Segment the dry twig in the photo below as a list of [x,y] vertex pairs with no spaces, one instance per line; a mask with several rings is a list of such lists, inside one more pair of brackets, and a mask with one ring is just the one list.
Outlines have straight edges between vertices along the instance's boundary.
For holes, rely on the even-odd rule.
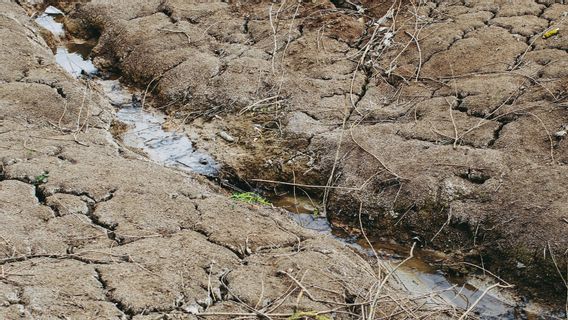
[[488,294],[488,292],[495,288],[510,288],[510,286],[504,285],[498,283],[490,286],[485,290],[484,291],[472,305],[462,314],[458,320],[462,320],[466,319],[469,313],[471,313],[483,298],[484,296]]
[[452,208],[450,204],[450,206],[447,220],[446,221],[438,231],[431,239],[430,242],[433,242],[435,238],[439,235],[446,226],[450,224],[452,216]]

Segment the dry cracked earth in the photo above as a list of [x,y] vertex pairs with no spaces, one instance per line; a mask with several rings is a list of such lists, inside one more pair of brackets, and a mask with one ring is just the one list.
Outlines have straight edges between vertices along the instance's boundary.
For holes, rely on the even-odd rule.
[[[148,106],[163,109],[203,149],[224,165],[223,178],[255,185],[254,178],[332,188],[305,188],[325,200],[327,216],[346,225],[359,226],[359,214],[370,234],[448,252],[449,265],[463,260],[482,265],[544,302],[561,301],[566,294],[568,239],[568,146],[565,140],[568,122],[568,6],[560,1],[537,0],[389,1],[218,1],[147,0],[115,1],[96,0],[85,2],[57,1],[68,14],[64,24],[77,37],[98,39],[92,55],[98,68],[120,72],[123,81],[150,92]],[[377,282],[369,263],[341,245],[294,226],[280,210],[238,204],[223,196],[221,190],[204,179],[152,164],[114,140],[110,132],[114,110],[96,90],[70,77],[54,63],[49,39],[44,40],[21,6],[12,1],[1,0],[0,81],[1,239],[0,314],[5,318],[122,318],[147,319],[145,315],[194,318],[196,313],[272,313],[286,314],[299,310],[327,310],[343,307],[337,318],[355,317]],[[389,304],[376,317],[386,317],[398,307]],[[303,293],[297,281],[302,281],[319,299]],[[544,32],[559,27],[559,34],[543,39]],[[233,139],[222,139],[218,132],[227,132]]]
[[[88,82],[76,80],[56,64],[51,51],[22,7],[11,1],[0,1],[0,157],[2,161],[0,192],[0,319],[196,319],[197,315],[215,319],[232,318],[236,315],[260,316],[277,314],[286,317],[297,311],[333,311],[338,319],[351,318],[377,289],[376,271],[363,259],[342,244],[303,229],[291,222],[284,211],[236,203],[204,178],[185,174],[148,161],[116,143],[110,132],[114,109]],[[396,309],[386,300],[376,314],[385,317]],[[402,301],[410,296],[396,289],[391,296]],[[389,284],[382,290],[385,294],[391,291]]]

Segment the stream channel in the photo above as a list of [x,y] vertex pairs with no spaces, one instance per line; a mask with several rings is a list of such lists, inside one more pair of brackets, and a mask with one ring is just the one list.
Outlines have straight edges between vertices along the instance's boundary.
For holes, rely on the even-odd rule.
[[[54,50],[55,59],[59,65],[75,77],[88,79],[100,87],[116,110],[116,119],[127,125],[127,129],[118,137],[124,145],[143,152],[151,160],[166,166],[215,178],[221,166],[209,154],[195,149],[193,142],[182,132],[165,129],[168,116],[157,110],[143,107],[144,93],[140,90],[123,85],[118,75],[106,76],[96,68],[91,59],[91,51],[96,42],[72,38],[67,35],[63,23],[64,13],[55,7],[49,6],[35,20],[37,24],[50,31],[57,40],[58,46]],[[432,304],[449,304],[466,311],[475,302],[474,312],[483,319],[555,319],[545,315],[550,313],[539,304],[528,302],[509,290],[483,292],[496,281],[488,276],[475,275],[459,278],[450,277],[436,267],[433,261],[434,252],[423,250],[416,250],[415,257],[396,271],[396,280],[400,286],[416,294],[439,292],[430,299]],[[375,251],[384,264],[394,266],[408,255],[409,249],[389,242],[371,240],[374,251],[362,237],[353,235],[341,228],[330,223],[327,218],[313,215],[316,207],[310,198],[284,195],[269,197],[273,205],[288,210],[291,218],[304,227],[330,236],[348,245],[360,253],[374,259]]]

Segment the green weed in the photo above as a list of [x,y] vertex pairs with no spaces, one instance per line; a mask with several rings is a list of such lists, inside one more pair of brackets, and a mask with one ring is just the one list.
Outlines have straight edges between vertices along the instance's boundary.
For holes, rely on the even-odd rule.
[[40,184],[47,183],[49,177],[49,173],[45,171],[41,174],[35,177],[35,179],[34,183],[36,184]]
[[255,193],[251,192],[246,192],[242,193],[234,193],[231,197],[231,199],[251,204],[258,204],[270,206],[271,204],[270,202],[261,196]]
[[308,312],[297,312],[288,318],[288,320],[299,320],[306,319],[325,320],[330,320],[330,318],[326,316],[322,315],[320,315],[316,312],[312,311]]

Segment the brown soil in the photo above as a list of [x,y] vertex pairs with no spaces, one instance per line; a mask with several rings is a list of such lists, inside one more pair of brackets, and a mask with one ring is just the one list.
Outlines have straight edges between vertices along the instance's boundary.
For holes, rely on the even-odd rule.
[[[76,80],[59,67],[36,26],[17,3],[2,1],[0,8],[0,319],[197,319],[197,314],[207,313],[211,319],[227,319],[239,314],[278,314],[288,317],[297,311],[332,312],[335,319],[355,318],[377,290],[377,278],[373,269],[365,260],[337,241],[305,230],[291,222],[283,210],[244,204],[233,201],[217,187],[200,177],[169,169],[148,161],[116,143],[110,132],[115,111],[93,83]],[[374,316],[379,317],[405,313],[401,306],[418,313],[424,299],[409,299],[410,295],[387,284],[378,296],[381,307]],[[429,315],[445,317],[447,309],[425,310]],[[143,10],[147,7],[137,4],[129,11]]]
[[[382,19],[385,31],[372,24],[386,13],[391,3],[363,1],[364,13],[358,12],[347,2],[320,0],[307,3],[273,3],[267,1],[195,4],[184,1],[136,1],[124,2],[93,1],[77,8],[74,24],[79,30],[95,30],[102,35],[94,51],[98,65],[118,67],[129,80],[144,87],[150,84],[159,102],[155,105],[166,110],[174,117],[188,121],[187,133],[226,166],[227,175],[250,181],[255,178],[320,185],[332,182],[333,186],[358,188],[362,190],[332,189],[328,198],[327,213],[356,224],[360,200],[364,219],[376,234],[408,241],[419,238],[420,244],[459,253],[460,259],[481,263],[506,279],[521,279],[519,286],[537,288],[543,299],[561,298],[566,290],[552,258],[565,270],[568,245],[567,201],[568,151],[564,138],[555,136],[568,122],[566,106],[568,44],[566,35],[568,6],[548,1],[442,1],[395,5],[394,19]],[[541,34],[550,27],[560,27],[560,34],[544,40]],[[226,131],[237,139],[233,144],[222,140],[217,133]],[[393,39],[384,38],[390,26],[396,30]]]

